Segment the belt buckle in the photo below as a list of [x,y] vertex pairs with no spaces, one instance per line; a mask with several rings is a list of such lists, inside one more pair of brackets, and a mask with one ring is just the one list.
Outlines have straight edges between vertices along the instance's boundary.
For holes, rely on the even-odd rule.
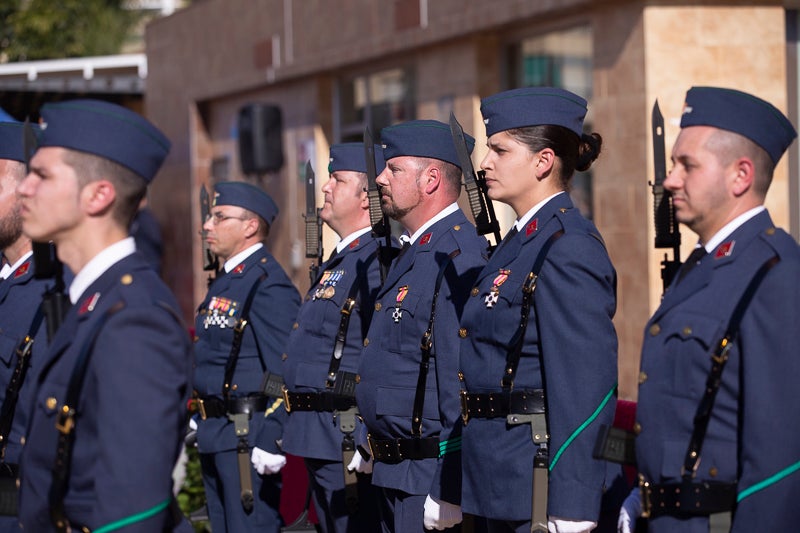
[[367,442],[370,454],[374,461],[376,456],[373,447],[373,440],[372,436],[368,432],[367,437]]
[[282,392],[284,401],[284,406],[287,413],[291,413],[291,406],[289,398],[289,392],[285,384],[282,388]]
[[466,426],[468,422],[469,418],[468,398],[468,394],[466,390],[461,390],[459,394],[460,398],[461,408],[461,417],[464,424]]
[[644,518],[649,518],[652,510],[651,493],[651,485],[641,473],[638,474],[642,510],[641,515]]
[[204,405],[204,401],[203,399],[198,397],[196,400],[197,409],[198,409],[201,418],[204,422],[207,418],[207,414]]

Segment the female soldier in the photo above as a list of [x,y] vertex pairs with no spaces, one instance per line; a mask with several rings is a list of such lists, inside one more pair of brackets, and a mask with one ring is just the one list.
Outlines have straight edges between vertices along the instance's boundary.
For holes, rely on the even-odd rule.
[[461,366],[463,374],[463,511],[487,518],[489,532],[530,532],[532,520],[543,531],[560,532],[588,532],[597,524],[604,481],[605,463],[591,458],[599,424],[611,422],[616,374],[617,341],[614,326],[616,275],[598,231],[573,205],[566,191],[575,170],[587,170],[599,154],[603,139],[597,134],[582,134],[587,101],[576,95],[558,88],[522,88],[501,93],[482,100],[481,110],[486,126],[489,152],[482,162],[490,198],[511,205],[518,218],[476,281],[462,318]]

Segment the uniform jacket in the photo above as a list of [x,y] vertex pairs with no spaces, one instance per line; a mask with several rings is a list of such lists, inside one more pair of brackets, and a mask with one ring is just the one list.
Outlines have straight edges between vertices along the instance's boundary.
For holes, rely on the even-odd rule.
[[[438,437],[441,443],[461,436],[452,433],[460,412],[458,370],[458,324],[465,299],[475,277],[485,263],[487,240],[477,235],[474,227],[459,210],[432,225],[393,265],[377,298],[374,313],[359,365],[360,382],[356,390],[358,408],[372,437],[376,439],[410,438],[412,413],[421,357],[420,342],[428,326],[435,283],[440,267],[456,252],[441,285],[436,311],[433,354],[427,376],[422,425],[422,437]],[[455,504],[460,502],[460,452],[454,451],[439,459],[405,460],[398,464],[374,463],[373,484],[419,495],[429,494]],[[400,300],[401,317],[396,322],[393,317],[398,306]]]
[[[200,396],[222,396],[225,369],[230,353],[234,334],[233,330],[249,292],[255,283],[259,284],[252,302],[232,383],[231,398],[260,392],[264,373],[269,372],[280,375],[282,371],[281,356],[296,316],[300,298],[296,289],[276,260],[262,246],[229,272],[219,274],[210,287],[205,299],[198,309],[195,325],[195,355],[196,359],[195,388]],[[212,453],[235,449],[238,441],[232,423],[225,416],[199,421],[197,436],[200,453]],[[255,415],[250,421],[248,444],[272,453],[279,453],[276,441],[280,439],[286,414],[282,406],[273,402],[274,411],[267,416]]]
[[704,442],[695,481],[737,482],[739,501],[734,518],[732,532],[797,530],[797,503],[800,499],[800,436],[795,421],[800,419],[800,403],[797,397],[797,378],[800,374],[798,350],[800,315],[800,249],[795,241],[783,231],[775,228],[767,212],[762,212],[738,228],[679,282],[673,282],[644,331],[637,420],[642,428],[635,444],[639,470],[653,483],[679,482],[696,412],[711,365],[710,356],[724,333],[741,295],[761,265],[777,254],[781,260],[768,272],[747,308],[740,327],[738,340],[731,348]]
[[[375,297],[381,284],[379,264],[377,257],[378,241],[368,232],[350,243],[347,248],[322,265],[321,272],[306,296],[297,317],[297,326],[290,335],[286,348],[286,359],[284,363],[284,377],[287,388],[293,392],[325,392],[325,384],[334,346],[342,315],[341,310],[353,286],[357,284],[356,306],[350,317],[344,351],[338,370],[357,373],[359,359],[374,307]],[[341,461],[341,444],[343,435],[330,412],[293,411],[284,430],[283,447],[286,452],[299,456],[335,461]]]
[[[605,464],[591,457],[599,424],[610,424],[614,405],[609,399],[616,382],[617,339],[612,321],[615,311],[616,275],[597,229],[574,208],[567,194],[560,194],[543,206],[521,231],[504,239],[478,278],[465,308],[462,323],[466,335],[461,342],[461,363],[465,389],[472,393],[500,392],[508,352],[521,319],[522,286],[543,246],[556,231],[565,231],[551,246],[539,274],[513,390],[545,389],[549,439],[550,476],[547,515],[570,519],[597,521],[603,489]],[[487,419],[471,418],[463,430],[464,511],[496,519],[531,520],[533,458],[538,447],[532,441],[530,424],[507,425],[505,417]],[[495,303],[486,305],[493,285],[500,291]]]
[[[6,389],[16,367],[18,359],[16,351],[27,334],[42,300],[42,296],[53,282],[34,278],[34,262],[32,256],[10,274],[6,280],[0,281],[0,406],[5,401]],[[29,406],[40,360],[45,356],[48,343],[46,321],[42,320],[40,327],[34,333],[34,346],[25,380],[19,394],[4,461],[11,464],[18,463],[22,447],[21,443],[29,417]]]
[[[41,362],[41,368],[28,431],[21,461],[20,519],[26,531],[55,531],[50,521],[48,498],[57,445],[56,414],[65,402],[66,391],[77,359],[91,337],[96,324],[113,309],[112,313],[96,334],[78,405],[69,487],[64,503],[67,516],[72,523],[86,525],[93,530],[165,506],[172,497],[172,472],[185,432],[185,407],[191,388],[191,347],[188,333],[178,316],[178,306],[169,290],[137,252],[118,261],[92,283],[71,308]],[[128,526],[125,531],[150,532],[164,530],[169,523],[167,510],[162,510]]]

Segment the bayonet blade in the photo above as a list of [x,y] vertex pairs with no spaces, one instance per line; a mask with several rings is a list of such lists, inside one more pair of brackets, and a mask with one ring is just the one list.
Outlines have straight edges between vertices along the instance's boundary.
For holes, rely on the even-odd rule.
[[663,184],[666,178],[665,136],[663,114],[662,116],[657,99],[653,106],[651,122],[654,164],[654,181],[652,186],[654,201],[654,220],[655,232],[654,247],[659,248],[678,248],[680,244],[680,235],[675,217],[671,193],[664,189]]
[[369,127],[365,127],[364,135],[365,161],[367,173],[369,209],[370,223],[373,233],[377,237],[385,237],[388,233],[388,227],[381,206],[380,192],[376,181],[377,177],[377,170],[375,162],[375,144]]

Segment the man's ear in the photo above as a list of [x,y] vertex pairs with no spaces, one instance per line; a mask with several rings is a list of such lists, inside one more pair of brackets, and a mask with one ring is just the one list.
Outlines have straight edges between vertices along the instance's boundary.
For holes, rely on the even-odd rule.
[[443,176],[440,168],[434,165],[430,165],[422,172],[423,188],[425,193],[430,195],[438,189],[441,185]]
[[258,217],[253,217],[243,221],[244,225],[243,230],[246,238],[249,238],[258,233],[260,223]]
[[735,197],[740,197],[748,191],[754,186],[755,176],[755,166],[752,160],[747,157],[740,157],[731,164],[731,171],[734,172],[731,185],[731,190]]
[[116,199],[116,191],[114,186],[109,180],[101,179],[102,180],[93,181],[85,185],[81,191],[81,197],[87,213],[90,215],[99,215],[108,211],[114,203]]

